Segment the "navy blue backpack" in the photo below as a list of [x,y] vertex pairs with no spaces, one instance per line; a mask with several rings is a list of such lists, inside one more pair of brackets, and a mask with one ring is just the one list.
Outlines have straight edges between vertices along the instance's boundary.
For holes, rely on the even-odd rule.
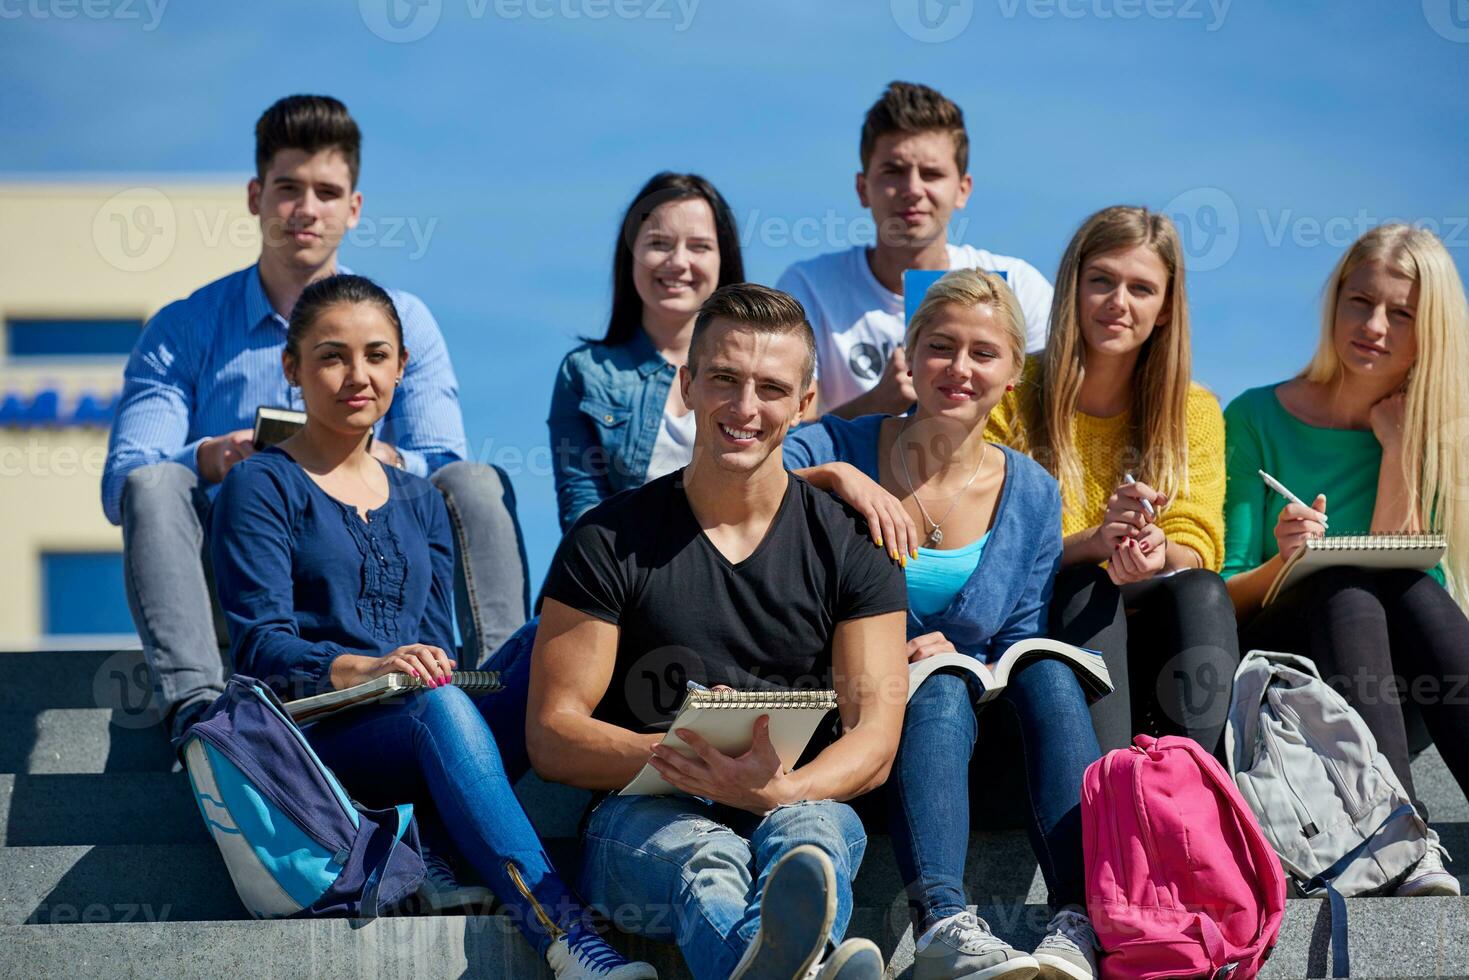
[[236,674],[223,694],[175,744],[187,769],[201,813],[221,853],[242,903],[255,918],[344,916],[371,920],[382,910],[415,893],[425,874],[410,803],[385,810],[368,810],[354,803],[331,771],[320,760],[273,691],[255,679]]

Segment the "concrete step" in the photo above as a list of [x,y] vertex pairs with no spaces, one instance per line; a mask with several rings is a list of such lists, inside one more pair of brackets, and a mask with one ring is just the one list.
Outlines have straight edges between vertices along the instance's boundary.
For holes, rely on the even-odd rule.
[[163,727],[150,717],[143,725],[141,715],[110,708],[45,708],[37,710],[0,709],[0,773],[46,773],[167,772],[178,767]]
[[184,773],[140,772],[97,774],[0,774],[0,847],[33,846],[211,843]]
[[151,679],[141,650],[109,651],[64,651],[0,652],[0,676],[7,680],[0,688],[0,711],[21,708],[36,710],[48,708],[114,708],[130,711],[142,711],[150,706],[152,699]]
[[[182,831],[189,843],[22,845],[13,840],[0,850],[0,925],[81,921],[78,910],[95,905],[92,922],[132,921],[145,909],[155,910],[155,917],[190,921],[245,918],[216,847],[198,832]],[[1008,831],[971,835],[965,879],[971,899],[981,905],[1044,901],[1047,893],[1023,832]],[[900,914],[907,900],[888,838],[872,838],[853,891],[858,905],[895,909]],[[570,880],[575,879],[579,848],[575,838],[552,838],[545,841],[549,853]]]
[[[187,923],[138,917],[129,921],[70,925],[0,926],[0,968],[6,976],[34,978],[110,978],[158,976],[211,980],[240,974],[247,962],[249,975],[320,980],[446,976],[545,978],[551,976],[504,916],[383,918],[357,928],[346,920],[206,922]],[[1348,901],[1354,976],[1379,978],[1469,976],[1469,899],[1353,899]],[[1260,976],[1267,978],[1329,976],[1326,953],[1329,928],[1324,901],[1290,901],[1278,946]],[[890,959],[890,975],[901,980],[911,977],[912,934],[906,927],[897,929],[886,909],[857,908],[847,934],[874,938]],[[978,909],[1000,936],[1023,948],[1034,948],[1049,916],[1042,905]],[[652,962],[665,980],[689,976],[675,948],[616,934],[612,942],[629,955]]]

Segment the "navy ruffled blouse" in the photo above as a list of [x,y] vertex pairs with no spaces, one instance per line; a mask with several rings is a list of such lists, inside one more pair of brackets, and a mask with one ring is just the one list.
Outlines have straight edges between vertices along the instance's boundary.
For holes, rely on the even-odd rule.
[[454,657],[452,614],[454,548],[446,506],[440,494],[427,480],[385,465],[390,498],[363,520],[355,508],[330,496],[284,451],[272,447],[232,467],[212,508],[210,545],[219,599],[227,619],[236,671],[264,680],[288,699],[330,690],[330,662],[343,652],[380,656],[408,643],[437,645]]

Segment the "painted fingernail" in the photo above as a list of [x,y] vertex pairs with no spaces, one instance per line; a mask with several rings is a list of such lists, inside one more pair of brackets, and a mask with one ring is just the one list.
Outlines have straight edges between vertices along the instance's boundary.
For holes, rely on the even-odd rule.
[[877,546],[882,547],[884,546],[882,537],[879,535],[876,540]]

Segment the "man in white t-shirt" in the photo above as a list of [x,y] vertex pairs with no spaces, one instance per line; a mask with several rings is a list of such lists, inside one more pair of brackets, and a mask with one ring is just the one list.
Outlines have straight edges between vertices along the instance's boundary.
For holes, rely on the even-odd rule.
[[902,277],[904,270],[978,268],[1004,274],[1025,313],[1029,351],[1044,347],[1053,290],[1047,278],[1024,260],[946,241],[952,213],[968,204],[973,182],[968,170],[968,139],[961,109],[931,87],[894,81],[867,113],[861,135],[861,170],[855,178],[860,203],[871,211],[878,232],[873,248],[861,245],[794,264],[781,276],[777,287],[800,300],[816,335],[818,354],[818,401],[822,411],[849,418],[867,414],[904,412],[915,400],[902,343],[905,328]]

